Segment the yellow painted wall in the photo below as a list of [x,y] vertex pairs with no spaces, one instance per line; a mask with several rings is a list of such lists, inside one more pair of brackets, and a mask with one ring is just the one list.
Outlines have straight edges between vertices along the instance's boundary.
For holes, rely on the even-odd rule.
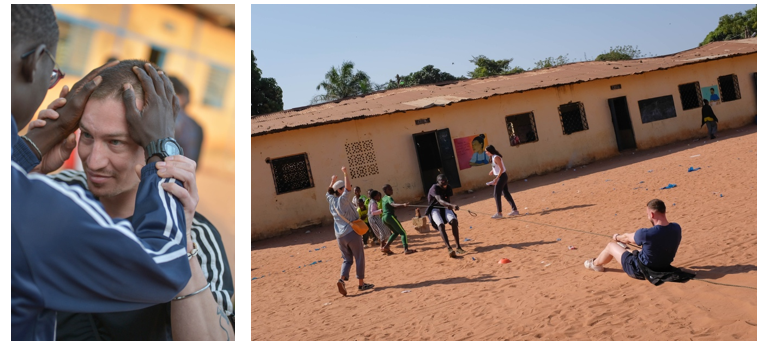
[[[170,75],[176,75],[189,87],[191,100],[187,110],[204,129],[205,136],[200,166],[212,167],[219,171],[233,173],[234,135],[234,31],[220,27],[178,7],[166,5],[55,5],[54,9],[60,17],[65,16],[95,27],[88,50],[84,74],[103,64],[112,56],[122,59],[148,59],[153,44],[167,50],[162,68]],[[203,104],[211,64],[230,70],[222,108],[214,107]],[[45,108],[57,95],[64,83],[71,86],[82,77],[65,71],[67,76],[60,85],[49,92],[40,109]]]
[[[601,80],[493,97],[488,99],[457,103],[449,106],[388,115],[253,137],[251,141],[252,210],[251,238],[256,240],[278,235],[288,230],[314,224],[332,222],[325,196],[332,174],[341,176],[340,166],[349,166],[344,144],[372,139],[380,174],[350,180],[352,185],[361,187],[365,193],[368,188],[380,189],[386,183],[393,185],[397,202],[419,200],[424,194],[412,134],[449,128],[453,139],[483,133],[503,155],[510,181],[616,155],[617,145],[607,99],[626,95],[638,147],[644,149],[682,139],[706,136],[706,129],[700,129],[701,107],[683,112],[678,89],[678,84],[699,81],[701,87],[716,84],[718,75],[738,74],[742,99],[713,107],[720,121],[720,129],[737,127],[752,121],[756,111],[752,73],[758,69],[754,55],[721,60],[631,76]],[[307,153],[314,181],[314,188],[277,195],[270,166],[265,159]],[[534,111],[539,141],[511,148],[504,117]],[[677,117],[645,124],[641,122],[638,100],[673,94]],[[589,129],[564,136],[557,109],[559,105],[578,101],[584,104]],[[461,191],[483,187],[490,179],[490,165],[459,170]],[[431,123],[415,126],[415,119],[430,118]],[[620,83],[623,89],[611,90],[609,86]]]

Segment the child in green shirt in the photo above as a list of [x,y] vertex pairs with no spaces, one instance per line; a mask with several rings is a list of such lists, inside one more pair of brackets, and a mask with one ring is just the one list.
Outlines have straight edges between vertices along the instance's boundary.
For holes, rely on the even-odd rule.
[[383,188],[383,190],[386,195],[382,200],[382,208],[383,212],[382,219],[384,223],[392,232],[383,250],[384,253],[391,254],[390,245],[397,236],[401,235],[401,240],[406,254],[410,254],[418,251],[410,248],[409,250],[407,241],[406,232],[395,215],[395,208],[400,207],[407,207],[409,203],[400,204],[396,204],[391,196],[393,192],[391,185],[387,184]]

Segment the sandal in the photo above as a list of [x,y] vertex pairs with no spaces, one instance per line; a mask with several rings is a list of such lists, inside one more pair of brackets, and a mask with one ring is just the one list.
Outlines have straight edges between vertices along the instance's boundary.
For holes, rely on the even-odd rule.
[[375,287],[374,286],[373,284],[364,283],[362,286],[358,286],[358,290],[361,291],[369,290]]
[[451,248],[449,248],[448,251],[449,257],[452,258],[456,258],[457,256],[456,252]]
[[456,250],[456,251],[458,254],[462,254],[466,253],[466,251],[459,247]]
[[390,255],[394,253],[389,249],[391,248],[381,248],[381,252],[387,255]]
[[404,253],[405,255],[415,253],[419,251],[412,249],[408,249],[407,251],[406,249]]
[[341,279],[339,279],[337,283],[338,291],[345,297],[347,294],[344,281]]

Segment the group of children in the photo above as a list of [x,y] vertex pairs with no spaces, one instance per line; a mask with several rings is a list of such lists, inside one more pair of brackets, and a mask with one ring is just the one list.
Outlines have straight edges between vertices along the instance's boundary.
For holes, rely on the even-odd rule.
[[400,235],[405,254],[410,254],[418,251],[408,248],[407,237],[406,232],[401,223],[395,215],[395,209],[399,207],[407,207],[408,203],[399,204],[395,203],[392,197],[393,193],[393,189],[391,185],[387,184],[382,189],[383,193],[373,189],[368,190],[368,196],[361,195],[361,187],[354,187],[354,195],[353,203],[356,208],[360,218],[367,224],[370,229],[363,237],[364,244],[374,245],[379,243],[381,252],[388,254],[392,254],[390,246],[395,239]]

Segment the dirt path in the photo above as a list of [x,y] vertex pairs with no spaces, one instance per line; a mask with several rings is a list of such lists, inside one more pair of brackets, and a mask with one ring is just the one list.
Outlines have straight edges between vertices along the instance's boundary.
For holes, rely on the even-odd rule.
[[[632,232],[649,224],[644,212],[647,201],[660,197],[668,206],[668,219],[682,225],[684,237],[673,265],[696,272],[701,280],[757,287],[757,168],[757,134],[755,125],[722,133],[716,141],[701,139],[623,155],[586,166],[510,183],[510,189],[523,215],[515,219],[490,220],[488,215],[469,216],[465,210],[494,214],[494,205],[490,189],[456,195],[461,241],[468,253],[461,258],[450,259],[437,232],[422,234],[411,228],[412,208],[401,214],[411,245],[421,252],[404,256],[400,241],[393,244],[394,256],[383,256],[373,248],[366,248],[367,281],[376,284],[375,290],[362,293],[350,287],[349,297],[340,297],[335,286],[342,260],[331,227],[314,228],[287,236],[254,243],[251,258],[252,319],[251,338],[255,340],[701,340],[757,340],[757,290],[720,286],[694,280],[684,284],[669,283],[656,287],[647,282],[630,279],[613,261],[602,274],[583,268],[584,259],[596,257],[610,238],[533,224],[537,222],[602,234]],[[678,186],[669,190],[659,190],[670,183]],[[503,265],[497,263],[503,257],[513,262]],[[691,166],[702,170],[687,173]],[[503,202],[505,212],[510,212],[507,202]]]

